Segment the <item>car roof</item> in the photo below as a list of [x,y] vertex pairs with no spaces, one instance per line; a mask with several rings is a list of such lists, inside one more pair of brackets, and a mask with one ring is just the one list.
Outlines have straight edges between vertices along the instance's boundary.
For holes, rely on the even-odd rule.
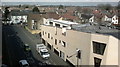
[[42,52],[48,52],[48,50],[44,48],[45,49],[41,49]]
[[28,64],[29,65],[27,61],[25,60],[20,60],[19,62],[23,64],[21,65],[25,65]]
[[43,44],[36,44],[39,45],[45,45]]
[[27,44],[25,44],[25,46],[30,46]]

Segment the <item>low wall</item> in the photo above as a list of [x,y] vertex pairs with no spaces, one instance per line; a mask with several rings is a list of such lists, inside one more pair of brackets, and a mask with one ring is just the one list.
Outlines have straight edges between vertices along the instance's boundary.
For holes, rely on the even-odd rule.
[[30,30],[26,25],[25,28],[27,30],[32,34],[38,34],[42,31],[38,30]]

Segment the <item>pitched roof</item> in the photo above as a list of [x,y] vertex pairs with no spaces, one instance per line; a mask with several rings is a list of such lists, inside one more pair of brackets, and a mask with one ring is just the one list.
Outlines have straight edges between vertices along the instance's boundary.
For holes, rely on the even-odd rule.
[[32,13],[28,14],[28,19],[31,19],[34,20],[32,19],[36,20],[40,20],[42,16],[40,15],[42,14],[36,13]]
[[50,12],[46,13],[46,14],[45,18],[49,18],[58,19],[60,18],[60,16],[54,12]]
[[29,13],[33,13],[29,10],[21,10],[23,11],[17,10],[11,10],[10,15],[15,16],[17,16],[28,15]]
[[85,19],[88,19],[92,17],[93,15],[81,14],[81,17]]
[[74,20],[79,19],[76,15],[75,17],[73,11],[69,11],[60,16],[67,19]]

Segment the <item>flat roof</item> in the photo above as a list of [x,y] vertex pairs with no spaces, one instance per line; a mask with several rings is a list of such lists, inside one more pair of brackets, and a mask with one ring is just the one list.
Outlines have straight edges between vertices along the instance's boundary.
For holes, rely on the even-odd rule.
[[68,25],[72,25],[75,24],[75,25],[79,23],[73,22],[62,20],[57,20],[51,19],[49,20],[55,22]]
[[107,35],[111,35],[119,39],[120,39],[120,35],[118,34],[120,34],[120,30],[117,29],[111,26],[111,27],[102,26],[98,25],[93,25],[87,24],[79,25],[81,24],[74,26],[73,25],[72,29],[78,31],[90,33],[95,33]]
[[58,23],[62,24],[71,25],[72,30],[80,31],[81,32],[92,33],[96,33],[100,34],[109,35],[113,36],[119,39],[120,39],[120,35],[118,34],[120,34],[120,30],[116,29],[117,28],[109,23],[105,23],[107,22],[103,23],[101,21],[101,24],[97,23],[92,23],[94,24],[90,23],[82,24],[75,23],[77,22],[72,22],[63,20],[59,20],[49,19],[49,21],[57,22]]

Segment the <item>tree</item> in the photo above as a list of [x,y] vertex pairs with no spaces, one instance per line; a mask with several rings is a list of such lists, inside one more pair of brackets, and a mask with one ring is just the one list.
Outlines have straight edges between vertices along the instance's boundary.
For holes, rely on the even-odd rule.
[[104,9],[104,4],[99,4],[96,6],[100,9]]
[[119,0],[117,7],[117,9],[120,9],[120,2]]
[[5,7],[5,11],[4,16],[5,16],[5,20],[9,20],[7,19],[10,12],[8,9],[10,7]]
[[110,4],[98,4],[97,7],[103,10],[105,10],[109,11],[112,7]]
[[59,9],[63,9],[65,7],[63,5],[59,5]]
[[105,10],[109,10],[113,7],[109,4],[106,4],[105,6]]
[[32,10],[34,12],[40,12],[40,9],[39,11],[38,7],[35,6]]
[[28,4],[27,6],[26,4],[25,8],[29,8]]
[[17,6],[20,8],[23,6],[21,4]]

